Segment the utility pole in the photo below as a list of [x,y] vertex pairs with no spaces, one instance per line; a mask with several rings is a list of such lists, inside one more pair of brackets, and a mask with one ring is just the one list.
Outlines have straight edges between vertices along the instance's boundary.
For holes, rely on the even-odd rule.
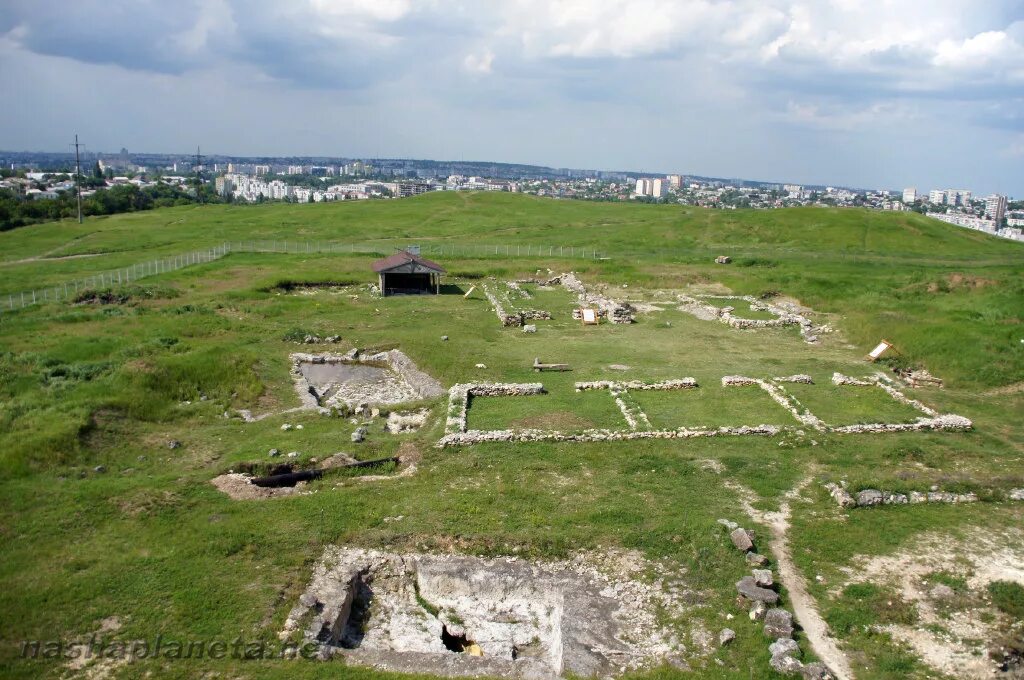
[[81,195],[81,174],[79,148],[78,136],[76,133],[74,141],[76,161],[76,185],[77,203],[78,221],[80,225],[83,221]]
[[198,202],[202,202],[202,194],[201,189],[203,181],[202,182],[201,167],[202,157],[200,153],[200,148],[197,144],[197,149],[195,157],[196,185],[196,199]]

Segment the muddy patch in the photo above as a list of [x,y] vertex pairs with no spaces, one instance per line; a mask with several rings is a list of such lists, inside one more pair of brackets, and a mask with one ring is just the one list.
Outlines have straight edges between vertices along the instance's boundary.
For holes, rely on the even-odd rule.
[[352,662],[393,671],[418,671],[450,676],[479,675],[543,678],[566,675],[603,676],[666,662],[683,667],[684,648],[677,638],[659,624],[661,613],[677,619],[683,612],[678,586],[666,588],[663,580],[650,585],[634,579],[647,570],[659,568],[632,554],[603,560],[581,557],[565,562],[534,563],[514,558],[485,559],[456,555],[398,554],[359,549],[328,547],[309,586],[289,615],[280,638],[317,643],[324,658],[340,654]]
[[913,624],[890,624],[877,627],[910,647],[927,664],[938,671],[959,678],[1024,677],[1020,656],[1007,656],[1005,646],[1008,634],[1020,637],[1024,632],[1008,615],[993,604],[988,587],[994,583],[1015,583],[1024,586],[1024,530],[1014,529],[998,532],[980,527],[966,529],[963,539],[937,533],[926,534],[916,539],[912,550],[894,555],[856,558],[846,571],[851,576],[845,585],[856,583],[887,583],[895,589],[903,600],[915,605],[918,620]]

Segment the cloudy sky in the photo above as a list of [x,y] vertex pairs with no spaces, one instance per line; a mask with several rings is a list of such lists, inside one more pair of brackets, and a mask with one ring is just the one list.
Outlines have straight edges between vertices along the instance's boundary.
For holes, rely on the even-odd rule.
[[1024,0],[475,0],[174,0],[1,0],[0,5],[0,92],[4,93],[0,149],[60,151],[77,131],[90,149],[183,152],[193,149],[230,154],[373,156],[506,161],[584,168],[644,170],[870,187],[964,188],[1024,195]]

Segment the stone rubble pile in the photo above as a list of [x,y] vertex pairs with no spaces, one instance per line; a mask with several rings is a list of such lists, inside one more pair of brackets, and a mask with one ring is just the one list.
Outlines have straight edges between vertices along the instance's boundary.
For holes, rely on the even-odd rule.
[[386,430],[392,434],[399,434],[413,432],[421,428],[426,423],[430,410],[425,408],[414,411],[406,412],[401,412],[393,411],[388,414],[385,426]]
[[[528,309],[510,309],[514,306],[508,295],[504,295],[504,304],[500,298],[485,282],[482,286],[484,294],[504,327],[519,327],[524,325],[525,321],[538,319],[547,320],[552,318],[550,312],[544,310]],[[528,292],[516,286],[516,290],[528,296]],[[512,287],[512,281],[507,286]],[[509,306],[507,310],[505,305]]]
[[[564,288],[576,295],[580,307],[593,307],[597,309],[599,317],[606,318],[613,324],[629,324],[635,322],[636,309],[628,303],[617,301],[596,293],[588,292],[584,285],[574,273],[568,272],[550,280],[549,283],[555,282],[555,278]],[[577,308],[573,314],[573,318],[578,320],[582,318],[582,312]]]

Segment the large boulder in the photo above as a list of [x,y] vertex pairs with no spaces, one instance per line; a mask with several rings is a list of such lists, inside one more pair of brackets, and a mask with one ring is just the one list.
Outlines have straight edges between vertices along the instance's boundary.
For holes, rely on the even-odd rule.
[[774,585],[774,581],[772,571],[769,569],[754,569],[752,572],[755,582],[758,586],[767,588]]
[[735,547],[740,550],[745,552],[753,549],[754,547],[752,533],[742,528],[737,528],[730,533],[730,537]]
[[737,592],[741,595],[749,600],[757,602],[763,602],[767,604],[774,604],[778,602],[780,596],[775,591],[759,587],[752,576],[746,576],[736,583]]
[[791,613],[785,609],[777,608],[772,608],[767,611],[764,619],[764,632],[766,636],[773,638],[788,638],[792,636],[793,632],[793,618]]
[[772,643],[769,647],[769,651],[771,655],[770,665],[772,669],[781,674],[794,674],[802,672],[803,668],[803,664],[799,661],[798,657],[800,653],[799,647],[796,642],[789,638],[784,638]]

